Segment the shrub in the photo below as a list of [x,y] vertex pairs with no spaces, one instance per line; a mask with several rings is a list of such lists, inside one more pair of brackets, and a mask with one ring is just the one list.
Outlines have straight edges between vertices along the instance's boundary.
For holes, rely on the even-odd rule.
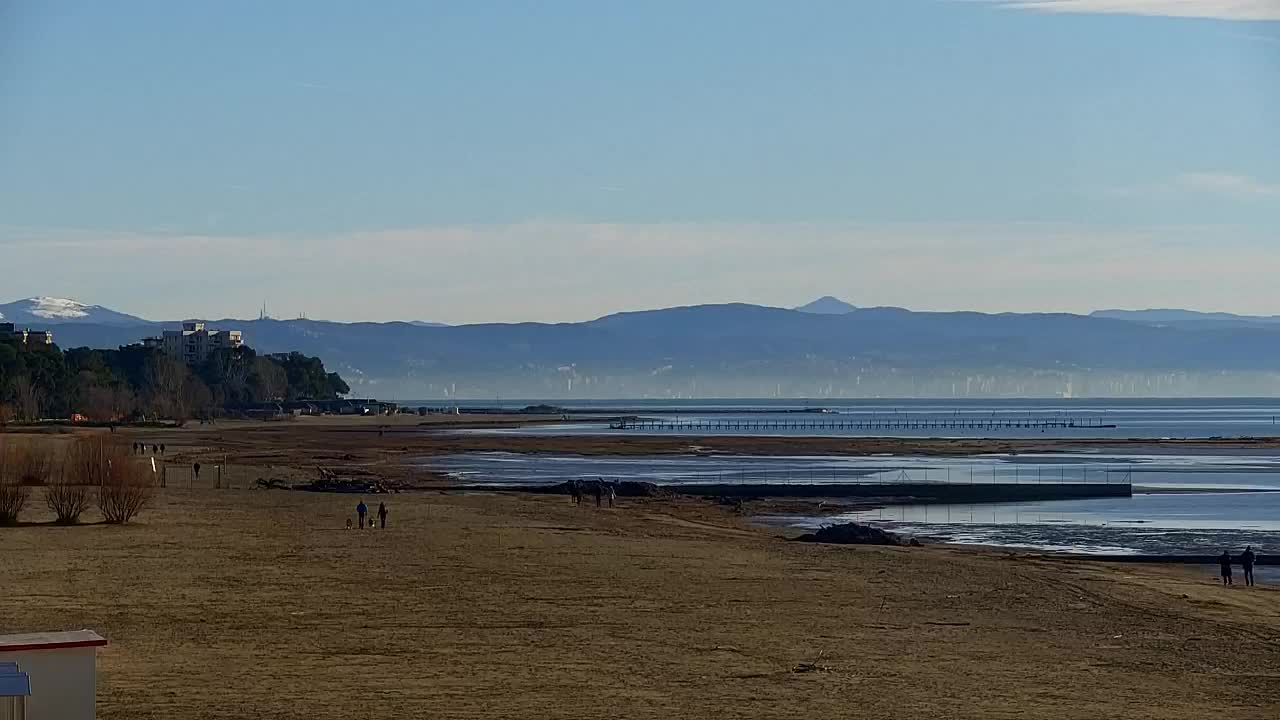
[[100,435],[81,436],[72,443],[65,456],[62,477],[66,484],[74,485],[95,486],[103,485],[117,456],[128,457],[127,449],[121,444],[117,444]]
[[26,507],[30,493],[30,489],[15,482],[11,478],[0,476],[0,525],[12,525],[16,523],[20,514]]
[[97,503],[104,520],[113,524],[125,524],[137,515],[150,501],[153,489],[152,478],[148,469],[130,459],[127,453],[121,452],[118,457],[113,457],[107,476],[98,488]]
[[54,464],[54,455],[53,448],[43,442],[39,443],[33,441],[15,446],[12,459],[12,471],[21,486],[37,486],[44,485],[51,477]]
[[44,487],[44,499],[49,509],[55,514],[57,524],[74,524],[78,522],[80,516],[89,505],[89,487],[75,482],[73,477],[68,475],[64,467],[64,472],[58,474],[49,481]]
[[75,524],[90,502],[90,487],[106,485],[116,465],[128,465],[128,450],[121,444],[113,443],[101,436],[87,436],[76,439],[68,449],[60,472],[55,475],[45,487],[45,501],[59,524]]
[[11,525],[17,522],[20,514],[25,508],[30,496],[30,485],[43,485],[48,479],[52,461],[52,454],[47,446],[28,442],[20,444],[12,442],[0,442],[0,525]]

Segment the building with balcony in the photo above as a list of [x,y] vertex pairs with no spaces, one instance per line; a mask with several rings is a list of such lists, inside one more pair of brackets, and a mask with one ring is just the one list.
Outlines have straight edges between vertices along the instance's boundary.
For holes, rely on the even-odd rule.
[[243,345],[242,333],[238,330],[223,330],[209,329],[203,322],[190,321],[182,323],[182,330],[165,330],[161,337],[146,338],[143,342],[144,346],[162,350],[166,355],[183,361],[189,365],[197,365],[204,362],[215,352],[222,349],[237,349]]

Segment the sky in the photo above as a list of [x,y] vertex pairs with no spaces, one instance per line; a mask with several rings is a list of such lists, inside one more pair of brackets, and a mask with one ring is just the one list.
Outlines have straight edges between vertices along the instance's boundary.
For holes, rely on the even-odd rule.
[[572,0],[349,3],[324,0],[208,3],[0,0],[0,287],[0,302],[36,295],[68,297],[151,318],[255,316],[264,302],[273,316],[340,320],[575,321],[621,310],[733,301],[792,307],[829,293],[860,306],[892,305],[924,310],[1053,311],[1164,307],[1280,315],[1280,0],[698,0]]

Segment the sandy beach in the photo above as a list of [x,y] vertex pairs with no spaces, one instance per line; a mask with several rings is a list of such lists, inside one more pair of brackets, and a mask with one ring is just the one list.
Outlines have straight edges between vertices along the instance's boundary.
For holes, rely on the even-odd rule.
[[[613,510],[571,506],[565,497],[425,491],[377,496],[392,508],[388,530],[346,531],[357,496],[283,491],[170,488],[132,526],[26,527],[2,530],[0,625],[10,632],[88,627],[112,640],[100,656],[100,718],[599,717],[1203,718],[1212,715],[1271,719],[1280,709],[1280,589],[1219,588],[1210,572],[1196,568],[1124,566],[981,549],[844,547],[791,543],[712,503],[689,499],[627,499]],[[248,443],[220,448],[253,463]],[[48,520],[43,508],[34,508],[30,520]],[[272,458],[274,438],[259,447]]]

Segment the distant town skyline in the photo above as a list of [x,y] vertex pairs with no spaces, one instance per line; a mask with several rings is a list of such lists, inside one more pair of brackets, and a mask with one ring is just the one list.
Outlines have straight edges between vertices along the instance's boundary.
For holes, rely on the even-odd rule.
[[625,310],[726,301],[792,307],[829,294],[853,303],[937,310],[1088,312],[1096,309],[1169,307],[1280,315],[1280,136],[1280,4],[1271,0],[929,0],[614,4],[558,0],[520,8],[507,3],[389,2],[372,9],[336,2],[184,4],[137,0],[111,4],[15,0],[0,11],[0,257],[8,268],[0,303],[37,294],[71,298],[150,318],[256,317],[265,299],[272,315],[340,320],[576,321]]

